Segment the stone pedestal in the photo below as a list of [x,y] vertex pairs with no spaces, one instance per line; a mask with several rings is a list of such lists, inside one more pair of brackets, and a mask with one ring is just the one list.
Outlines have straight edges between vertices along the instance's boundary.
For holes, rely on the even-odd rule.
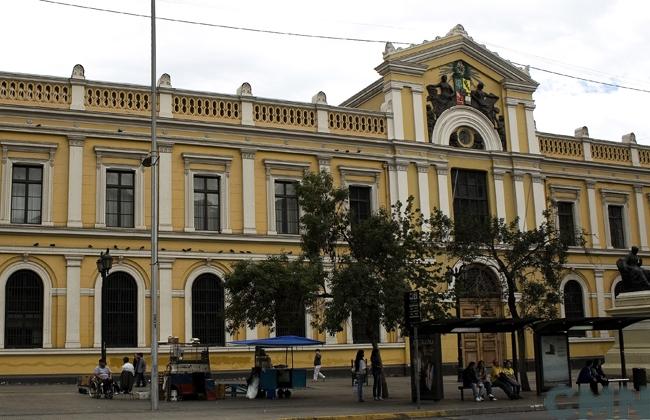
[[[624,348],[627,376],[631,378],[632,372],[632,368],[646,368],[650,373],[650,320],[639,322],[628,327],[623,330],[624,340]],[[615,307],[606,310],[609,316],[646,316],[650,317],[650,291],[641,291],[637,292],[622,293],[617,296],[615,300]],[[614,377],[620,377],[621,373],[620,356],[620,347],[618,334],[615,332],[616,343],[607,353],[605,357],[605,363],[603,367],[606,373]]]

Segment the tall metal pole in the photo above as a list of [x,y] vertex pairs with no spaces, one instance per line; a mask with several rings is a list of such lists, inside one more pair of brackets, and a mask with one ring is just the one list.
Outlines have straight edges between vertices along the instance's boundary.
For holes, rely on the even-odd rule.
[[151,179],[151,356],[152,360],[151,367],[151,385],[150,394],[152,411],[157,410],[159,398],[158,393],[158,283],[158,232],[159,190],[158,149],[156,135],[157,103],[156,80],[156,49],[155,0],[151,0],[151,115],[151,160],[152,164]]

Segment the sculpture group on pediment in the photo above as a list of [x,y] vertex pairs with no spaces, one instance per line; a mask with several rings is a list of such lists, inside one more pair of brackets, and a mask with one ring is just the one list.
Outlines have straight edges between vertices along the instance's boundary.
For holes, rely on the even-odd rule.
[[[504,150],[506,150],[505,125],[503,116],[498,115],[500,110],[495,106],[499,97],[492,93],[486,93],[482,82],[478,80],[478,75],[474,69],[461,60],[445,65],[441,70],[440,83],[427,85],[427,127],[430,136],[437,121],[442,113],[453,106],[460,105],[472,106],[488,118],[499,135]],[[449,84],[447,73],[452,73],[453,84]],[[471,89],[474,79],[476,83],[476,89]]]
[[632,292],[650,290],[650,270],[642,268],[642,261],[638,254],[638,248],[633,246],[629,254],[624,258],[619,259],[616,264],[622,279],[622,292]]

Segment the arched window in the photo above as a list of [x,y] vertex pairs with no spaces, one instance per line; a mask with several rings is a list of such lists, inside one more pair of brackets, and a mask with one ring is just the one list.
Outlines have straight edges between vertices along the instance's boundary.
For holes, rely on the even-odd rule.
[[42,347],[43,341],[43,297],[44,291],[42,279],[34,272],[30,270],[19,270],[12,274],[6,283],[5,294],[5,348],[33,348]]
[[291,335],[305,337],[305,326],[306,320],[305,315],[305,308],[303,302],[295,302],[289,303],[291,299],[287,299],[287,303],[276,306],[280,309],[276,309],[275,332],[276,336],[282,336]]
[[[583,291],[581,286],[576,280],[570,280],[565,283],[563,291],[564,297],[564,306],[565,318],[569,319],[574,318],[581,318],[585,316],[584,302],[583,297]],[[569,336],[585,337],[585,331],[578,330],[580,331],[569,331]]]
[[463,268],[455,286],[456,294],[459,298],[477,299],[496,298],[502,297],[502,287],[494,272],[487,266],[480,264],[472,264]]
[[374,323],[355,315],[354,311],[352,314],[352,326],[353,344],[364,344],[373,342],[373,337],[378,343],[380,340],[380,322],[378,318]]
[[216,275],[205,273],[196,278],[192,285],[192,337],[198,338],[202,344],[217,346],[225,346],[225,320],[224,309],[225,307],[223,282]]
[[102,285],[102,323],[103,339],[107,347],[137,347],[138,314],[137,300],[138,292],[136,282],[132,276],[125,272],[118,271],[110,274]]

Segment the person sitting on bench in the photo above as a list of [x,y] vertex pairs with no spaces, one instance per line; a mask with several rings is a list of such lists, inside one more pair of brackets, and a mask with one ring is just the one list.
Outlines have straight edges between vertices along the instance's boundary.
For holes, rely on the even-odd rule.
[[514,390],[514,388],[511,384],[503,375],[503,369],[500,365],[498,360],[494,359],[492,365],[491,372],[492,386],[501,388],[505,393],[511,400],[517,399],[517,395]]
[[602,368],[602,365],[600,359],[594,359],[592,366],[592,374],[595,378],[597,382],[601,384],[603,387],[607,387],[609,382],[609,381]]
[[471,388],[476,402],[484,401],[482,395],[484,391],[484,385],[480,381],[477,375],[475,366],[475,362],[470,362],[466,369],[462,373],[463,387],[467,388]]
[[592,360],[587,360],[584,366],[579,373],[577,380],[577,384],[589,384],[591,390],[594,395],[599,395],[598,386],[598,382],[592,370],[592,366],[593,364]]
[[479,382],[483,384],[486,390],[488,398],[492,401],[497,400],[492,392],[492,386],[490,378],[490,374],[488,374],[483,360],[478,362],[476,370],[477,370],[477,374]]

